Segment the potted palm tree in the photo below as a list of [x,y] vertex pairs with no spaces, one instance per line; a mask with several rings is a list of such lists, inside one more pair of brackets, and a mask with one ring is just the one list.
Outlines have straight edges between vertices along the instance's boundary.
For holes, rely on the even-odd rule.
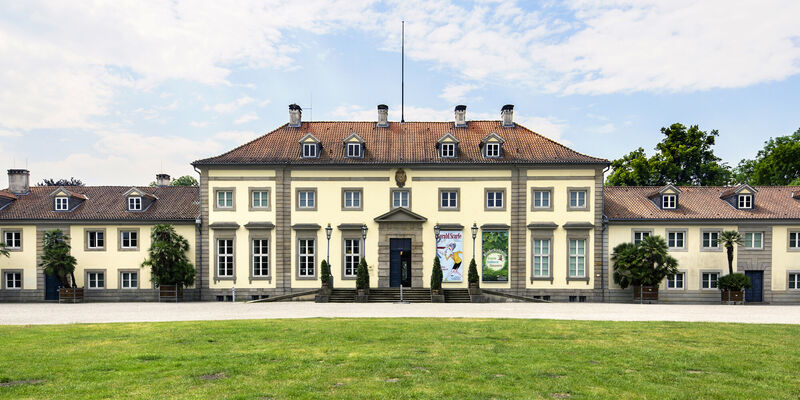
[[369,274],[368,267],[366,262],[363,258],[359,264],[357,268],[356,275],[356,290],[357,288],[356,302],[368,302],[369,284]]
[[658,285],[667,276],[677,273],[677,260],[669,255],[666,241],[661,236],[649,236],[637,244],[629,243],[623,243],[615,247],[612,254],[612,261],[614,265],[614,281],[624,289],[630,286],[634,286],[634,300],[642,301],[647,300],[658,300]]
[[733,273],[734,246],[742,245],[743,239],[741,234],[737,231],[730,230],[721,232],[719,238],[719,242],[726,250],[729,274],[718,279],[718,287],[721,292],[721,302],[731,303],[743,302],[744,298],[744,289],[752,287],[748,277],[741,273]]
[[83,288],[77,288],[74,272],[77,261],[70,253],[71,247],[69,243],[69,236],[64,234],[61,230],[58,229],[45,232],[43,240],[43,247],[40,265],[46,275],[55,276],[59,281],[59,302],[64,301],[78,302],[83,300],[84,295]]
[[189,249],[189,242],[174,230],[170,224],[159,224],[154,226],[151,235],[152,243],[148,252],[148,258],[142,263],[142,267],[151,267],[151,280],[159,289],[159,298],[179,300],[183,295],[183,288],[194,283],[196,270],[187,257],[187,253]]
[[431,298],[432,302],[444,302],[444,298],[442,290],[443,273],[438,255],[434,259],[433,265],[430,284],[431,284]]

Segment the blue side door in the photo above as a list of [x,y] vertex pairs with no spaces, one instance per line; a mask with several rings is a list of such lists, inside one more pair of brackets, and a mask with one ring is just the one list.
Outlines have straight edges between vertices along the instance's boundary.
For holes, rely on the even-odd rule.
[[749,278],[752,286],[751,288],[745,290],[745,302],[763,302],[763,271],[745,271],[745,275]]

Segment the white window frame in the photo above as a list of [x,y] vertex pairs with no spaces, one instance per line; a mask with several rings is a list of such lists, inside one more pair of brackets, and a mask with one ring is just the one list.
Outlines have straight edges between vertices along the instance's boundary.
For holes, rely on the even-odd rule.
[[552,274],[550,260],[551,256],[552,242],[550,239],[533,239],[533,261],[532,265],[534,278],[549,278]]
[[[134,249],[138,248],[138,231],[134,230],[120,230],[120,248],[125,249]],[[128,238],[126,239],[124,235],[128,234]],[[125,244],[127,239],[128,245]]]
[[312,190],[299,190],[298,193],[298,209],[316,209],[316,191]]
[[87,288],[92,289],[105,289],[105,272],[99,271],[87,271]]
[[[216,243],[217,249],[217,277],[233,277],[235,273],[235,265],[234,248],[235,244],[233,238],[218,238]],[[221,244],[225,244],[222,247]]]
[[[745,232],[743,236],[744,248],[752,250],[760,250],[764,248],[764,236],[763,232]],[[758,237],[759,245],[755,247],[756,237]],[[749,240],[747,239],[749,235]]]
[[346,158],[362,158],[362,144],[357,142],[350,142],[345,145],[346,153]]
[[[23,275],[21,271],[5,271],[3,274],[3,284],[5,289],[12,290],[21,290],[23,283]],[[11,276],[13,279],[9,280]],[[17,276],[19,278],[13,278]],[[10,282],[13,285],[9,285]]]
[[441,143],[440,146],[440,157],[445,158],[455,158],[456,156],[456,144],[454,143]]
[[57,196],[54,200],[55,202],[54,207],[55,211],[68,211],[69,207],[69,201],[68,197],[62,196]]
[[[701,247],[704,249],[719,249],[720,247],[719,239],[720,231],[704,231],[701,235]],[[708,241],[709,245],[706,246],[707,239],[706,241],[706,235],[708,235]],[[717,245],[711,245],[715,240]],[[712,235],[715,236],[715,239],[712,238]]]
[[501,209],[505,208],[504,201],[504,191],[500,190],[488,190],[486,196],[486,208],[493,209]]
[[[720,272],[701,272],[701,289],[710,290],[718,290],[718,280],[720,276]],[[715,276],[714,279],[711,279],[711,276]],[[709,279],[705,279],[708,274]]]
[[105,247],[105,232],[100,230],[96,231],[91,230],[86,232],[87,236],[86,237],[86,248],[91,250],[104,249]]
[[573,209],[580,209],[587,208],[587,190],[569,190],[569,207]]
[[[225,209],[230,209],[234,208],[234,198],[232,190],[217,190],[216,193],[216,208]],[[219,201],[222,200],[222,203]],[[227,204],[230,203],[230,205]]]
[[[533,208],[547,209],[551,208],[551,192],[548,190],[543,190],[541,191],[534,191]],[[537,206],[537,200],[540,203]]]
[[664,194],[666,195],[662,195],[662,208],[665,209],[676,209],[677,207],[677,195],[673,194]]
[[410,192],[407,190],[396,190],[392,192],[392,208],[410,208]]
[[343,276],[349,278],[356,277],[357,269],[361,259],[361,239],[357,238],[344,238],[344,265]]
[[142,198],[139,196],[130,196],[127,200],[128,206],[128,210],[131,211],[141,211],[142,209]]
[[[685,287],[685,272],[679,272],[673,275],[669,275],[666,277],[667,283],[667,290],[683,290]],[[680,279],[677,278],[680,277]]]
[[316,143],[303,143],[302,146],[302,158],[317,158],[318,156],[318,144]]
[[787,289],[790,290],[796,290],[800,289],[800,273],[794,272],[790,272],[787,276]]
[[120,288],[125,289],[138,289],[139,279],[138,272],[134,271],[120,271]]
[[800,231],[789,231],[788,236],[789,240],[788,247],[791,251],[800,250]]
[[458,190],[441,190],[439,197],[439,209],[445,209],[454,210],[459,208]]
[[[667,231],[667,243],[669,249],[685,249],[686,243],[686,231]],[[679,246],[677,245],[679,240],[681,245]],[[680,235],[680,239],[678,239],[678,235]],[[670,245],[671,242],[674,245]],[[674,237],[670,236],[674,235]]]
[[[568,261],[569,277],[572,278],[586,278],[586,249],[587,239],[569,239],[568,246],[568,251],[569,257]],[[575,269],[573,274],[573,259],[574,261]],[[575,243],[574,252],[573,251],[573,242]]]
[[633,243],[636,244],[640,243],[643,239],[652,235],[652,231],[634,230],[633,235]]
[[485,158],[497,158],[501,157],[501,144],[499,143],[486,143],[484,147],[484,154]]
[[268,238],[255,238],[251,240],[252,256],[252,276],[261,278],[270,276],[269,249],[270,244]]
[[361,209],[362,207],[361,197],[362,191],[360,190],[344,190],[344,208],[349,209]]
[[753,198],[752,194],[739,194],[737,200],[737,205],[739,209],[752,209],[753,207]]
[[5,231],[3,237],[3,243],[5,243],[7,249],[12,250],[18,250],[22,248],[22,231]]
[[312,278],[316,276],[315,270],[316,266],[316,239],[310,238],[300,238],[298,241],[298,268],[297,273],[299,278]]
[[269,209],[269,190],[251,190],[251,208],[264,209]]

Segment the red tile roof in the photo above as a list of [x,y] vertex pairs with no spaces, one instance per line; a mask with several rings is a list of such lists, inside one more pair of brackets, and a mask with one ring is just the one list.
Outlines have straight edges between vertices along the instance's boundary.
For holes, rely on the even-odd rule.
[[754,208],[746,210],[736,208],[719,196],[729,191],[731,187],[680,187],[681,192],[678,196],[678,209],[660,209],[648,196],[660,189],[652,187],[604,187],[604,213],[609,220],[753,220],[800,219],[800,201],[792,197],[792,193],[800,191],[800,186],[763,186],[753,187],[758,191],[754,196]]
[[[302,165],[329,164],[361,165],[366,164],[502,164],[515,163],[558,164],[569,163],[606,165],[608,160],[584,155],[555,142],[518,124],[512,127],[503,127],[500,121],[469,121],[467,128],[455,128],[453,122],[392,122],[386,128],[377,127],[375,122],[316,122],[305,122],[298,128],[292,128],[286,124],[263,136],[219,156],[196,161],[192,165],[257,164],[298,164]],[[502,158],[484,158],[479,147],[482,139],[494,132],[504,139]],[[436,143],[445,133],[450,133],[459,140],[459,153],[457,158],[438,158]],[[323,148],[319,158],[302,158],[298,141],[309,132],[321,141]],[[343,148],[343,140],[353,133],[357,133],[365,142],[365,154],[363,158],[345,158]]]
[[0,221],[21,220],[59,220],[70,221],[74,220],[87,221],[116,220],[131,221],[193,221],[200,213],[199,191],[198,187],[136,187],[140,191],[154,195],[158,198],[145,210],[138,212],[130,212],[126,210],[127,205],[124,195],[131,186],[65,186],[64,188],[78,197],[87,199],[71,211],[53,211],[54,204],[52,194],[56,187],[30,187],[30,194],[17,196],[17,199],[0,211]]
[[10,191],[6,189],[2,189],[4,190],[0,190],[0,197],[6,198],[9,199],[15,199],[18,197]]

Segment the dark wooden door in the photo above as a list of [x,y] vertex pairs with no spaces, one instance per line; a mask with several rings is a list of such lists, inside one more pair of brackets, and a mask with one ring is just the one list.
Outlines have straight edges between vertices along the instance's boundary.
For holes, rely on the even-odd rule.
[[745,290],[745,302],[763,302],[763,271],[745,271],[745,275],[749,278],[752,286],[751,288]]
[[390,287],[398,287],[402,286],[407,287],[411,287],[411,239],[390,239]]
[[45,300],[59,300],[59,294],[58,290],[60,285],[59,279],[54,275],[49,275],[45,274]]

